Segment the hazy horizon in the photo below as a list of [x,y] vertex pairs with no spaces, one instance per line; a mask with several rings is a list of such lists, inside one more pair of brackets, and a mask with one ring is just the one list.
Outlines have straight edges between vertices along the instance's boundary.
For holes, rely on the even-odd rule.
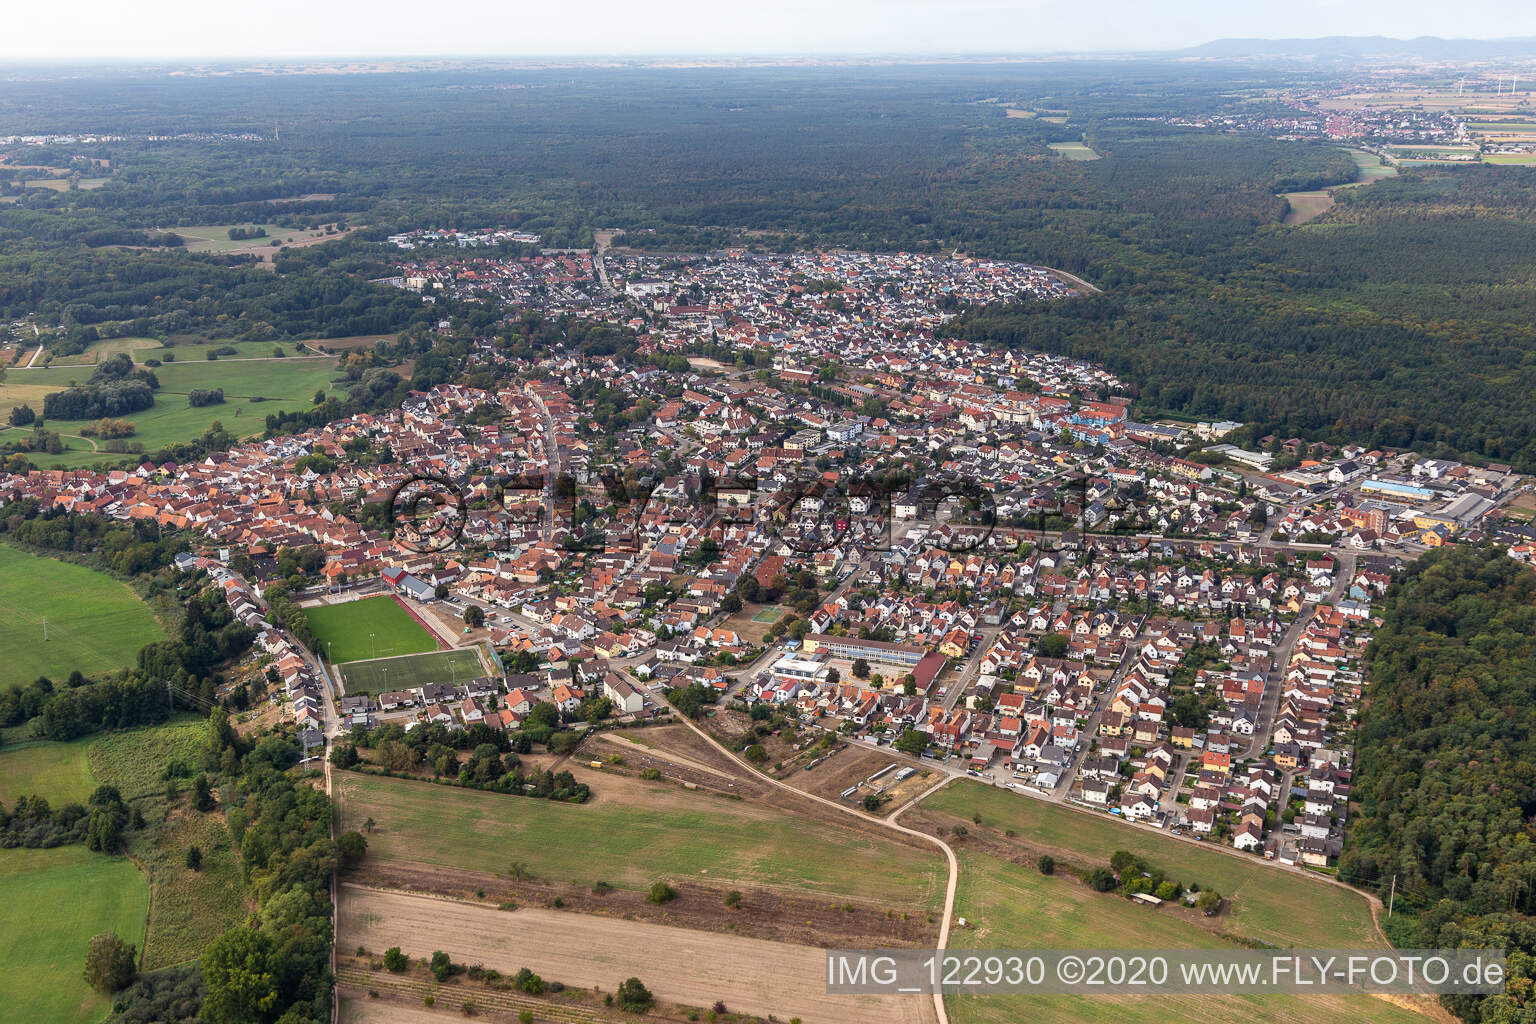
[[274,1],[258,11],[196,0],[151,0],[131,7],[106,0],[76,0],[67,31],[60,31],[57,11],[27,4],[12,13],[0,43],[0,60],[25,62],[197,60],[586,59],[906,56],[925,57],[1140,53],[1181,49],[1224,38],[1303,38],[1382,35],[1399,38],[1500,39],[1536,36],[1536,5],[1470,0],[1453,9],[1419,0],[1365,0],[1344,8],[1325,0],[1295,0],[1236,6],[1205,0],[1151,6],[1136,0],[1105,0],[1087,17],[1062,18],[1060,7],[1040,0],[831,0],[786,0],[773,6],[732,0],[593,0],[577,9],[473,0],[445,0],[427,10],[398,0],[369,4]]

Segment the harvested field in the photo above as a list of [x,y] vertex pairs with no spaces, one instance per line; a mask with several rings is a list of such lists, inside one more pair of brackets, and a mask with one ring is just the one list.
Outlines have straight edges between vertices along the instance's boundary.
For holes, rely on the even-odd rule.
[[1289,203],[1289,209],[1283,220],[1284,225],[1297,225],[1306,223],[1316,218],[1331,208],[1334,202],[1331,192],[1324,190],[1288,193],[1281,196]]
[[480,963],[509,975],[524,967],[569,986],[613,990],[625,977],[639,976],[660,1000],[703,1007],[722,999],[731,1010],[787,1019],[796,1016],[811,1022],[838,1021],[842,1024],[918,1024],[932,1017],[932,1002],[923,997],[851,997],[826,995],[824,954],[818,948],[549,910],[531,909],[509,912],[451,901],[344,886],[340,896],[338,947],[380,950],[396,945],[414,959],[442,949],[458,962]]
[[362,335],[333,338],[323,338],[297,342],[298,345],[321,350],[329,353],[342,352],[360,349],[370,349],[380,341],[395,341],[398,336],[390,334],[382,335]]
[[407,1006],[374,998],[351,998],[344,996],[340,1002],[339,1021],[343,1024],[439,1024],[443,1016],[433,1010],[418,1006]]
[[674,886],[677,898],[662,905],[650,903],[645,892],[619,887],[600,892],[595,886],[540,878],[511,879],[505,875],[406,862],[368,862],[347,877],[362,887],[448,898],[486,906],[551,907],[557,898],[566,911],[631,921],[644,921],[701,931],[711,931],[798,944],[859,948],[931,945],[937,938],[937,917],[921,911],[900,910],[883,903],[840,899],[832,903],[824,896],[750,887],[735,889],[742,897],[737,908],[727,908],[725,898],[734,889],[731,883],[695,877]]
[[1100,159],[1100,154],[1084,143],[1080,142],[1055,142],[1047,144],[1050,150],[1067,159],[1077,161],[1090,161]]

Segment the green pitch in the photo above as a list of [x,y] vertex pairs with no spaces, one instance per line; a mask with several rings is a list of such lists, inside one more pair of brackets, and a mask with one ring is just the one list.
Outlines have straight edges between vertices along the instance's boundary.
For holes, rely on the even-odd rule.
[[341,666],[346,694],[374,693],[412,688],[432,683],[455,683],[487,675],[475,650],[461,649],[403,657],[354,662]]
[[383,657],[434,651],[438,646],[434,638],[390,596],[379,596],[344,604],[313,606],[304,609],[305,615],[318,641],[317,652],[333,664]]

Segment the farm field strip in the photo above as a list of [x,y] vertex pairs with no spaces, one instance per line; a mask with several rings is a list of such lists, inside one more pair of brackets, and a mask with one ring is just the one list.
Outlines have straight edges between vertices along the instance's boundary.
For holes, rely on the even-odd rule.
[[918,811],[939,812],[968,820],[979,813],[986,828],[1013,830],[1021,842],[1087,864],[1107,864],[1115,850],[1132,850],[1174,878],[1218,890],[1231,901],[1223,923],[1229,934],[1277,944],[1311,948],[1369,948],[1382,946],[1366,897],[1322,879],[1136,828],[1103,815],[1023,797],[1016,793],[962,780],[946,787],[919,804]]
[[344,886],[341,893],[337,940],[343,949],[362,945],[374,951],[397,945],[412,958],[428,957],[439,948],[459,962],[481,963],[509,975],[523,967],[573,988],[598,986],[610,992],[626,977],[638,976],[660,999],[706,1008],[719,999],[732,1011],[847,1024],[920,1024],[931,1017],[931,1002],[924,997],[835,997],[826,993],[824,951],[812,947],[536,908],[508,912],[454,901]]
[[582,806],[354,773],[338,775],[343,828],[356,828],[370,816],[377,824],[369,839],[370,857],[478,871],[503,872],[517,859],[536,877],[590,885],[600,880],[621,888],[643,890],[660,879],[682,887],[692,876],[716,885],[757,886],[871,901],[897,908],[934,908],[943,896],[945,869],[938,856],[848,826],[803,818],[757,801],[738,800],[571,766],[577,778],[593,787],[595,799]]
[[[1199,924],[1195,912],[1171,907],[1152,908],[1129,902],[1115,893],[1099,894],[1069,877],[1041,875],[1037,870],[981,854],[963,852],[956,913],[967,918],[968,927],[954,930],[950,944],[957,949],[1095,948],[1100,949],[1238,948]],[[1249,1021],[1294,1024],[1327,1024],[1345,1020],[1367,1024],[1422,1024],[1426,1018],[1411,1010],[1370,996],[1225,995],[1093,996],[1000,994],[984,996],[951,996],[945,1001],[952,1024],[1011,1024],[1023,1020],[1060,1024],[1074,1024],[1086,1020],[1116,1024],[1160,1024],[1171,1019],[1207,1022]],[[1168,865],[1175,874],[1185,870],[1182,864]]]

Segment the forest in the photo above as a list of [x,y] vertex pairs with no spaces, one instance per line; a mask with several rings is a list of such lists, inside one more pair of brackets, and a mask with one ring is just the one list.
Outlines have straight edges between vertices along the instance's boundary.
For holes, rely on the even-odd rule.
[[1536,573],[1491,547],[1457,546],[1428,554],[1406,569],[1381,606],[1384,622],[1370,647],[1370,678],[1361,725],[1353,795],[1361,809],[1338,869],[1341,879],[1380,892],[1390,882],[1398,913],[1387,923],[1390,936],[1399,947],[1505,947],[1512,953],[1509,991],[1490,997],[1443,997],[1468,1022],[1533,1021],[1531,954],[1536,947],[1536,835],[1530,816],[1536,809]]
[[[420,228],[514,227],[539,232],[547,245],[589,247],[594,228],[620,228],[627,245],[676,251],[739,244],[962,252],[1041,263],[1084,276],[1104,292],[1082,301],[972,310],[952,328],[967,338],[1100,360],[1134,384],[1142,419],[1165,413],[1253,422],[1256,433],[1394,446],[1536,468],[1536,231],[1532,225],[1533,187],[1519,168],[1406,169],[1399,178],[1339,192],[1335,208],[1305,228],[1282,227],[1284,192],[1349,182],[1353,160],[1338,146],[1173,126],[1168,120],[1263,107],[1274,90],[1311,84],[1312,72],[1142,61],[979,64],[913,67],[704,69],[478,67],[364,75],[210,76],[39,69],[8,84],[0,109],[13,132],[109,132],[111,141],[0,148],[12,161],[109,176],[97,189],[29,189],[0,173],[0,316],[58,317],[60,351],[116,335],[300,338],[394,332],[432,319],[417,296],[373,282],[391,271],[387,233]],[[186,224],[312,226],[335,222],[351,232],[321,245],[276,251],[273,274],[242,256],[187,250],[173,229]],[[1051,154],[1048,143],[1083,140],[1103,158],[1079,163]],[[1005,102],[1068,111],[1066,122],[1005,116]]]

